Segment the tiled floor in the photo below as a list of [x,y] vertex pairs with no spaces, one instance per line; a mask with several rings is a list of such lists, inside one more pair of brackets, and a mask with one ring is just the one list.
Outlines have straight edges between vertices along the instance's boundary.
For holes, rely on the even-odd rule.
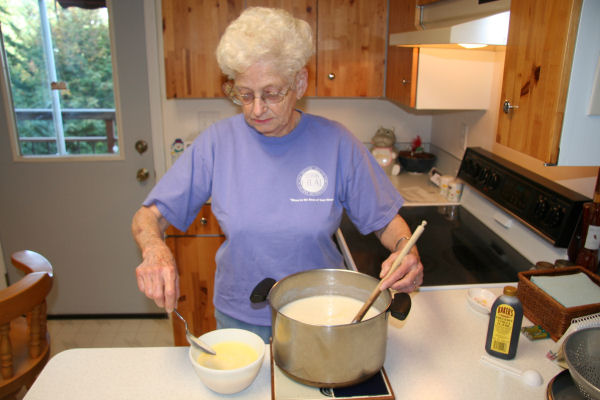
[[170,319],[75,319],[73,320],[48,320],[48,328],[51,340],[51,357],[62,351],[73,348],[106,347],[140,347],[173,346],[173,337]]

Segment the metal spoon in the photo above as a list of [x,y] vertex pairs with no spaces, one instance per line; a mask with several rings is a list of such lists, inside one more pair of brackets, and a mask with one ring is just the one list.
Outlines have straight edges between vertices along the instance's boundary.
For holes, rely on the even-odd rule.
[[185,326],[186,336],[188,342],[192,345],[207,353],[214,355],[217,353],[208,345],[190,333],[187,322],[179,313],[175,308],[173,311],[183,322]]

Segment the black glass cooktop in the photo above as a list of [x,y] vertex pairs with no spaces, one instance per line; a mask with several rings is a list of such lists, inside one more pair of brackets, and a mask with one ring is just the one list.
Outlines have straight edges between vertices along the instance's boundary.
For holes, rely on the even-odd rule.
[[[424,279],[423,286],[510,282],[516,282],[518,271],[527,270],[533,266],[529,261],[465,209],[459,206],[452,208],[432,206],[402,207],[400,213],[413,231],[423,220],[427,220],[427,225],[417,245],[424,268]],[[346,215],[344,215],[340,228],[359,271],[378,278],[381,264],[389,255],[389,251],[382,246],[374,234],[361,235]]]

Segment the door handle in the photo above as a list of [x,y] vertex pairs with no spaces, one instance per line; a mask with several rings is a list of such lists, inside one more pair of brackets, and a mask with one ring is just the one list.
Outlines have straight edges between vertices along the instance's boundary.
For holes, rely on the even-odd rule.
[[138,182],[142,182],[146,181],[149,177],[150,173],[149,172],[146,168],[141,168],[140,170],[139,168],[136,174],[136,178]]
[[137,153],[142,154],[147,151],[148,147],[148,145],[146,141],[142,140],[138,140],[135,144],[135,149],[139,152]]

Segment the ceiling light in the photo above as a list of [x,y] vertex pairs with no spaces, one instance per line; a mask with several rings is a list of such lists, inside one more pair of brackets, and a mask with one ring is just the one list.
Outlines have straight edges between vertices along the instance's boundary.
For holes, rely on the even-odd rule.
[[482,48],[487,46],[487,44],[476,44],[462,43],[457,44],[462,47],[467,49],[471,49]]

